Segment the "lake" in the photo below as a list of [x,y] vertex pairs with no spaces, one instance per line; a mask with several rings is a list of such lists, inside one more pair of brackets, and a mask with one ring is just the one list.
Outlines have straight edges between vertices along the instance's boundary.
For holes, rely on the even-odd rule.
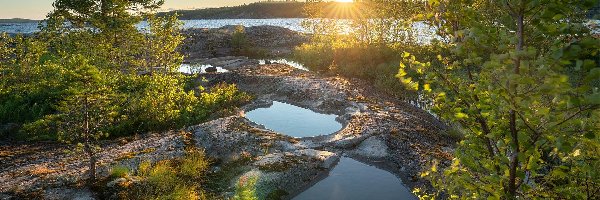
[[329,173],[328,177],[320,181],[305,191],[293,198],[293,200],[311,200],[315,199],[324,200],[344,200],[348,199],[357,200],[369,200],[373,199],[382,200],[413,200],[417,199],[398,177],[391,173],[373,166],[368,165],[347,157],[342,157],[339,162]]
[[[294,31],[303,32],[307,32],[301,25],[303,18],[287,18],[285,19],[217,19],[195,20],[182,20],[183,24],[183,28],[187,29],[190,28],[218,28],[229,25],[242,25],[247,27],[268,25],[273,26],[283,27]],[[10,34],[24,33],[28,34],[33,33],[39,31],[38,27],[38,23],[0,23],[0,32],[6,32]],[[146,26],[147,22],[142,22],[137,26],[142,27]],[[342,20],[339,22],[347,25],[349,21],[347,20]]]
[[272,106],[265,108],[259,108],[251,111],[245,114],[245,117],[254,122],[263,125],[267,128],[276,132],[299,138],[323,135],[327,135],[338,131],[342,128],[342,124],[336,121],[337,116],[318,113],[311,111],[311,110],[280,102],[274,101]]

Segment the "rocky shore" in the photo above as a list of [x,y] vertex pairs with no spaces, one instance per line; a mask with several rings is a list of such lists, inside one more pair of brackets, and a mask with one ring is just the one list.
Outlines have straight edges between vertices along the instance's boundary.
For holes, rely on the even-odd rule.
[[[193,28],[184,30],[182,34],[186,37],[181,48],[181,52],[185,55],[187,60],[192,60],[196,59],[222,57],[236,54],[232,41],[232,37],[236,30],[236,26],[227,26],[217,29],[205,29]],[[274,26],[257,26],[255,27],[243,27],[247,45],[253,52],[261,52],[262,56],[273,57],[278,57],[292,53],[293,48],[307,41],[308,37],[304,34],[280,27]]]
[[[451,154],[455,140],[445,135],[446,127],[431,115],[409,104],[396,100],[378,92],[365,82],[355,79],[348,79],[340,77],[324,77],[285,65],[277,64],[269,65],[234,65],[222,66],[228,69],[231,73],[215,74],[203,76],[209,81],[203,83],[208,87],[221,82],[236,83],[242,90],[252,93],[257,97],[254,103],[242,108],[247,111],[260,107],[266,107],[274,101],[283,102],[306,108],[321,113],[338,115],[338,121],[344,125],[343,129],[330,135],[307,138],[297,138],[292,146],[301,149],[310,149],[329,152],[341,156],[348,156],[391,172],[402,178],[405,184],[412,186],[426,187],[427,183],[419,178],[420,171],[427,165],[430,160],[435,159],[447,164],[452,159]],[[279,188],[292,193],[299,192],[289,188]]]
[[[237,84],[240,89],[256,96],[255,101],[240,109],[239,114],[211,121],[176,131],[143,135],[105,143],[105,151],[99,154],[99,177],[107,177],[112,166],[124,166],[134,169],[144,160],[154,161],[182,156],[185,151],[184,135],[191,135],[196,147],[203,149],[215,163],[213,173],[229,173],[236,172],[231,180],[218,180],[226,183],[220,192],[226,197],[232,194],[239,177],[258,177],[257,193],[261,199],[278,192],[283,199],[291,198],[325,176],[341,156],[348,156],[396,174],[409,187],[428,185],[417,176],[432,158],[448,163],[455,141],[444,134],[445,126],[426,112],[376,92],[372,87],[362,81],[337,77],[326,77],[280,64],[259,65],[257,61],[240,57],[211,58],[203,61],[229,70],[229,72],[197,75],[198,82],[207,87],[223,82]],[[95,199],[99,195],[81,185],[85,178],[86,162],[78,155],[65,153],[66,147],[56,144],[1,144],[0,149],[1,168],[0,175],[0,199],[10,199],[15,196],[24,195],[50,199],[70,199],[74,198]],[[244,112],[261,107],[268,107],[274,100],[303,107],[317,112],[338,115],[337,121],[343,123],[343,129],[330,135],[306,138],[293,138],[267,129],[244,118]]]

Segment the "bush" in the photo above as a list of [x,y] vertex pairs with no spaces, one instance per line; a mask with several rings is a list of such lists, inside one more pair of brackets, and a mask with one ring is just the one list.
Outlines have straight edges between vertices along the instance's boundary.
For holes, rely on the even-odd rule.
[[241,25],[237,25],[233,34],[230,42],[233,49],[233,54],[239,56],[246,56],[252,58],[263,58],[269,56],[269,50],[255,47],[248,39],[245,31],[245,27]]
[[328,71],[330,66],[334,63],[333,51],[332,47],[325,44],[304,44],[295,48],[293,54],[293,58],[298,61],[302,63],[310,69],[310,70],[320,72],[324,72]]
[[305,64],[310,70],[328,74],[336,74],[348,77],[359,78],[370,82],[376,87],[387,94],[406,99],[416,99],[416,93],[412,91],[406,90],[406,88],[396,77],[398,71],[400,60],[398,49],[381,45],[366,45],[350,42],[341,42],[345,44],[333,44],[318,42],[313,42],[308,44],[304,44],[296,48],[293,55],[293,59]]
[[17,139],[30,141],[58,140],[57,129],[57,125],[56,121],[52,119],[55,116],[48,116],[30,123],[25,124],[18,132]]
[[209,168],[209,163],[203,151],[190,151],[184,160],[182,160],[179,167],[181,176],[186,178],[186,180],[190,180],[193,182],[197,182],[201,181],[204,177],[204,173],[198,173],[204,171]]
[[[110,123],[98,130],[112,137],[117,137],[153,131],[163,131],[197,123],[207,119],[209,114],[236,104],[232,102],[225,102],[229,99],[236,100],[235,95],[242,95],[235,87],[227,89],[233,95],[226,98],[216,98],[215,105],[202,99],[204,95],[186,90],[184,77],[175,72],[184,57],[175,50],[183,39],[179,31],[179,22],[176,17],[148,17],[149,30],[138,32],[133,22],[111,30],[105,30],[97,32],[74,30],[62,26],[63,16],[51,16],[58,18],[49,21],[48,27],[38,34],[30,37],[0,35],[0,125],[15,124],[22,128],[18,135],[13,131],[1,135],[5,137],[26,140],[57,140],[56,116],[65,113],[58,109],[65,100],[73,98],[75,94],[69,90],[75,83],[72,79],[77,73],[69,74],[82,66],[70,66],[66,60],[74,55],[81,55],[100,71],[105,87],[115,95],[108,98],[111,110],[109,114],[116,118],[103,120]],[[238,32],[236,38],[239,47],[246,47],[244,32]],[[115,37],[110,31],[123,33]],[[69,34],[60,34],[68,29]]]
[[[204,192],[202,188],[203,179],[209,167],[209,163],[203,151],[189,150],[183,158],[159,161],[153,165],[147,161],[142,162],[138,168],[137,173],[133,174],[141,180],[134,184],[121,185],[124,187],[119,194],[121,198],[128,199],[179,199],[183,200],[192,199],[206,199]],[[114,179],[119,177],[123,177],[123,173],[127,174],[130,171],[126,168],[120,167],[116,167],[111,170],[116,175],[110,176]]]
[[234,53],[239,55],[243,49],[249,48],[250,43],[249,42],[246,35],[245,31],[245,27],[241,25],[235,26],[235,30],[233,34],[232,33],[231,45],[234,51]]
[[118,166],[111,169],[111,178],[123,178],[128,176],[130,172],[129,168],[122,166]]
[[255,177],[250,177],[242,176],[239,180],[237,185],[236,188],[236,192],[234,197],[232,198],[235,200],[258,200],[258,198],[256,194],[256,183],[258,179]]

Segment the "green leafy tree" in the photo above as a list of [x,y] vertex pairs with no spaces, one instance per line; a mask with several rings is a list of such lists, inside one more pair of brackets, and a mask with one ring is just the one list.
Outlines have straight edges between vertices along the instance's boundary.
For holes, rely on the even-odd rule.
[[364,0],[355,3],[354,18],[351,19],[354,31],[351,33],[355,39],[364,45],[397,45],[402,44],[404,45],[415,44],[418,38],[417,31],[413,29],[414,24],[412,20],[413,16],[424,10],[424,2],[420,1],[404,0],[393,1],[387,0]]
[[66,25],[58,22],[68,22],[73,26],[77,28],[82,28],[89,27],[97,29],[101,32],[112,34],[120,34],[116,31],[127,28],[135,31],[135,26],[145,15],[153,12],[161,6],[165,2],[162,0],[136,0],[132,1],[128,0],[57,0],[53,3],[54,11],[49,14],[47,20],[50,28],[60,28]]
[[117,136],[154,130],[158,131],[181,126],[179,119],[184,110],[190,110],[191,104],[197,102],[193,92],[184,92],[183,87],[183,79],[176,72],[184,58],[177,49],[183,40],[180,30],[181,22],[174,16],[156,17],[153,12],[164,2],[148,0],[133,1],[111,0],[93,0],[85,1],[59,0],[54,3],[55,10],[48,17],[47,21],[48,25],[42,32],[41,37],[49,41],[51,52],[58,57],[67,57],[74,54],[82,54],[108,78],[114,79],[113,91],[123,97],[123,102],[117,106],[120,117],[115,125],[106,130]]
[[47,116],[48,119],[56,121],[58,126],[59,140],[67,143],[76,145],[77,149],[83,151],[86,155],[89,161],[89,173],[90,181],[94,181],[96,174],[96,153],[99,148],[98,141],[108,135],[104,130],[111,125],[116,117],[115,107],[115,103],[116,96],[112,90],[109,83],[110,79],[104,76],[97,68],[92,65],[81,55],[77,55],[70,58],[66,61],[67,69],[72,70],[66,75],[71,84],[68,89],[70,95],[60,102],[58,109],[59,113],[54,115]]
[[144,46],[143,51],[143,60],[142,68],[149,70],[152,72],[156,71],[166,73],[172,73],[177,71],[183,60],[183,56],[178,50],[179,45],[183,42],[184,38],[180,31],[182,24],[178,19],[176,15],[161,17],[150,15],[147,19],[148,26],[145,42],[143,42]]
[[598,81],[600,77],[599,57],[600,41],[590,35],[589,30],[583,26],[585,10],[593,5],[594,1],[515,0],[492,1],[476,0],[444,1],[432,0],[428,2],[429,12],[416,15],[414,19],[423,20],[438,28],[438,34],[444,40],[432,42],[432,53],[413,53],[405,52],[398,76],[402,82],[414,89],[419,89],[436,101],[433,110],[445,119],[460,125],[464,130],[464,138],[458,145],[451,165],[439,171],[437,165],[422,175],[429,177],[436,188],[447,193],[452,198],[525,199],[535,198],[599,199],[600,195],[599,157],[597,153],[600,146],[598,135],[600,128],[600,94]]
[[66,83],[61,80],[61,74],[62,66],[58,65],[50,64],[47,48],[47,43],[31,37],[18,36],[12,37],[5,35],[0,37],[0,69],[1,73],[0,84],[2,87],[0,94],[0,123],[26,123],[42,117],[47,114],[54,112],[54,104],[60,100],[65,88]]
[[249,41],[248,41],[244,26],[240,25],[239,25],[237,26],[236,26],[233,35],[232,33],[231,45],[235,54],[241,55],[243,51],[246,51],[250,46]]

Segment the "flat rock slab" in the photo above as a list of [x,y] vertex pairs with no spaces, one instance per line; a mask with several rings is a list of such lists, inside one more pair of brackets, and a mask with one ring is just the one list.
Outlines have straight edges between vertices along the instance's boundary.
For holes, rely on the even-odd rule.
[[[110,168],[119,165],[134,169],[144,160],[154,161],[181,157],[190,143],[186,137],[191,136],[191,144],[203,149],[209,157],[224,165],[243,159],[250,160],[241,166],[245,171],[237,177],[258,177],[258,193],[262,198],[275,191],[283,191],[291,196],[315,182],[332,168],[342,154],[361,156],[361,161],[379,163],[392,173],[416,177],[429,160],[435,158],[443,162],[450,161],[454,140],[439,133],[445,130],[445,126],[429,114],[411,105],[377,92],[371,85],[359,80],[336,77],[325,77],[280,64],[258,65],[252,60],[238,57],[213,59],[210,63],[228,65],[231,73],[207,74],[198,81],[208,87],[221,82],[234,83],[241,89],[257,96],[255,102],[241,109],[246,110],[270,104],[274,101],[285,102],[321,113],[338,115],[337,120],[344,125],[341,130],[329,135],[305,138],[294,138],[274,132],[252,122],[240,115],[225,117],[187,128],[181,131],[144,135],[122,141],[112,141],[106,144],[103,152],[99,154],[99,176],[106,177]],[[49,145],[39,148],[34,144],[9,144],[0,146],[2,172],[0,170],[0,197],[9,196],[15,193],[38,193],[56,196],[61,193],[71,197],[88,198],[86,191],[68,187],[84,181],[87,164],[84,158],[76,154],[68,154],[63,152],[67,147],[60,145]],[[415,178],[405,184],[422,186],[427,183]],[[236,180],[231,180],[231,189],[235,189]],[[230,189],[224,196],[232,193]]]

